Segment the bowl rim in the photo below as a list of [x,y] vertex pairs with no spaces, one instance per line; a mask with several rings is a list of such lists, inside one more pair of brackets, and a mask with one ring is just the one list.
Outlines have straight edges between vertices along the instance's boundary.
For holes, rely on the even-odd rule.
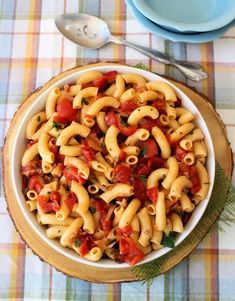
[[231,22],[235,19],[235,2],[231,1],[232,0],[227,0],[230,6],[234,7],[234,10],[228,9],[221,15],[219,17],[206,22],[200,23],[184,23],[177,21],[172,20],[162,16],[149,5],[146,1],[140,0],[132,0],[133,4],[143,15],[154,23],[160,26],[166,27],[165,29],[169,31],[171,30],[176,30],[180,33],[185,33],[190,32],[193,34],[207,32],[219,29],[225,26]]
[[156,23],[153,22],[141,13],[134,4],[132,0],[125,0],[126,2],[129,6],[135,18],[146,28],[152,33],[168,39],[175,42],[199,43],[209,42],[214,40],[218,38],[226,32],[232,27],[235,25],[235,19],[228,24],[223,27],[219,28],[219,29],[207,32],[200,32],[192,34],[187,34],[183,32],[174,32],[170,31]]
[[[12,179],[14,190],[16,194],[17,203],[18,203],[24,216],[29,223],[32,227],[35,232],[40,236],[40,238],[54,249],[58,251],[67,257],[76,261],[84,264],[99,267],[112,268],[126,268],[130,266],[124,263],[122,264],[112,263],[108,264],[97,263],[91,262],[85,259],[81,258],[76,254],[76,256],[68,255],[68,251],[61,246],[57,247],[51,240],[47,239],[45,233],[40,232],[38,224],[32,224],[32,213],[27,210],[26,206],[23,205],[23,201],[26,202],[22,194],[17,188],[16,179],[16,175],[14,167],[15,154],[17,153],[17,136],[19,140],[19,134],[22,134],[21,130],[22,126],[26,121],[27,117],[31,116],[34,108],[37,107],[36,111],[40,110],[38,107],[41,100],[44,96],[44,103],[45,101],[45,96],[53,86],[60,84],[61,87],[63,82],[70,81],[71,83],[71,78],[88,71],[89,70],[99,70],[104,72],[116,69],[120,72],[128,72],[124,70],[131,70],[136,73],[140,73],[149,80],[148,75],[155,78],[163,81],[174,87],[175,91],[186,99],[194,108],[205,127],[202,131],[207,134],[208,141],[205,142],[210,143],[210,148],[213,156],[211,158],[213,164],[215,158],[213,145],[211,137],[209,131],[203,118],[198,110],[191,100],[178,88],[174,85],[163,78],[151,72],[124,65],[114,64],[108,64],[108,65],[88,67],[84,69],[69,74],[48,87],[41,95],[37,97],[37,98],[27,111],[23,115],[20,122],[21,126],[19,127],[15,137],[15,142],[12,147],[11,162],[11,175],[13,175],[13,179]],[[189,235],[199,221],[203,214],[209,201],[213,186],[211,184],[207,197],[207,199],[203,201],[205,205],[203,210],[200,216],[197,216],[195,224],[188,234],[183,239],[179,239],[177,245]],[[160,255],[154,258],[146,259],[139,263],[140,264],[151,261],[165,254],[172,249],[167,248],[163,248],[164,252],[160,252],[159,251]],[[212,183],[214,183],[215,169],[215,164],[214,164],[211,171],[212,174],[210,179]],[[155,251],[150,253],[152,254],[157,252]]]

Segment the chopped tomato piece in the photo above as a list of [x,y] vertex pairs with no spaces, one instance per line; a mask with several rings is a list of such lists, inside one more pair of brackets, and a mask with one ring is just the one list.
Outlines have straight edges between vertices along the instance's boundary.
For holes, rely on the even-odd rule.
[[99,90],[100,91],[104,91],[107,86],[107,81],[106,77],[103,76],[93,81],[93,86],[97,87]]
[[43,212],[47,212],[48,208],[47,209],[47,205],[49,197],[47,197],[43,195],[38,195],[37,197],[37,201],[39,205]]
[[118,123],[118,127],[120,131],[120,133],[126,136],[130,136],[136,132],[137,128],[137,126],[136,125],[132,125],[124,126],[119,122]]
[[166,110],[166,103],[165,99],[157,99],[153,101],[151,105],[156,108],[159,112],[159,114],[164,114],[166,113],[165,108]]
[[50,201],[53,202],[55,201],[60,202],[61,198],[59,192],[57,191],[52,191],[50,195]]
[[126,262],[130,265],[132,265],[132,266],[143,260],[145,255],[144,254],[139,248],[138,251],[136,249],[134,253],[133,251],[125,255],[124,254],[125,262]]
[[130,167],[125,165],[116,165],[114,168],[114,178],[116,182],[125,183],[129,182],[130,180],[130,179],[132,172]]
[[123,237],[119,239],[119,251],[121,255],[124,255],[124,258],[127,263],[131,265],[134,265],[140,261],[144,258],[144,254],[142,250],[138,248],[134,241],[130,238],[126,237]]
[[102,132],[97,124],[95,124],[91,129],[90,135],[94,135],[98,136],[98,135],[102,134]]
[[174,156],[176,159],[176,160],[180,162],[183,161],[184,158],[187,153],[187,151],[182,148],[177,144],[177,145],[174,150]]
[[62,163],[58,162],[60,163],[57,163],[57,167],[62,171],[63,171],[65,167]]
[[134,194],[136,198],[143,202],[144,201],[146,200],[146,186],[144,182],[140,179],[135,178],[132,184],[134,187]]
[[116,71],[112,71],[102,74],[104,75],[98,78],[92,82],[92,86],[99,88],[99,92],[104,91],[107,87],[108,85],[112,84],[115,80],[117,73]]
[[59,210],[60,208],[60,207],[59,203],[54,201],[55,202],[48,202],[47,207],[47,212],[55,212]]
[[60,122],[65,123],[75,121],[77,120],[77,110],[73,108],[72,102],[69,100],[65,100],[67,99],[63,100],[59,103],[58,103],[56,107],[56,112],[59,114],[52,119],[56,122]]
[[201,186],[200,179],[198,175],[197,170],[195,165],[191,165],[191,166],[184,163],[180,163],[179,168],[181,173],[187,177],[189,178],[189,179],[192,183],[191,193],[194,194],[200,190]]
[[67,93],[63,92],[62,92],[57,101],[57,104],[59,104],[64,101],[68,101],[72,102],[74,98],[74,97],[70,95],[70,94],[66,92]]
[[56,155],[56,159],[59,163],[63,165],[64,163],[65,156],[58,153]]
[[42,177],[38,175],[34,175],[29,178],[28,187],[30,190],[33,189],[39,194],[42,189],[44,185],[44,182]]
[[90,82],[82,84],[82,89],[89,87],[93,87],[94,86],[92,82]]
[[126,159],[127,155],[122,149],[119,154],[119,160],[117,161],[122,162]]
[[192,165],[190,169],[190,177],[189,177],[192,182],[192,184],[191,193],[194,194],[198,192],[201,188],[200,178],[199,178],[196,167],[195,165]]
[[51,144],[50,149],[50,151],[54,153],[56,155],[59,151],[58,145],[57,147],[55,144]]
[[116,235],[118,238],[125,237],[130,237],[133,232],[131,225],[128,225],[128,226],[121,228],[116,228]]
[[67,181],[71,181],[74,180],[80,183],[81,184],[83,184],[87,181],[79,175],[79,172],[77,168],[73,166],[68,166],[64,169],[63,173]]
[[156,156],[149,158],[141,158],[138,163],[138,166],[136,170],[136,173],[138,176],[143,175],[149,175],[152,170],[159,168],[164,167],[165,163],[165,160]]
[[22,189],[23,191],[27,189],[28,185],[28,180],[26,176],[24,174],[22,177]]
[[74,206],[77,201],[77,198],[74,192],[71,191],[68,193],[68,197],[65,201],[65,203],[69,210],[72,211],[72,210]]
[[111,111],[107,113],[105,117],[105,120],[108,126],[115,125],[117,126],[121,133],[122,134],[126,136],[129,136],[135,133],[137,129],[137,126],[135,125],[128,125],[128,124],[123,122],[120,116],[119,118],[114,111]]
[[150,138],[144,141],[140,141],[138,144],[139,148],[140,147],[144,157],[149,158],[153,157],[153,156],[157,155],[158,149],[157,145],[154,139]]
[[182,162],[179,164],[179,169],[181,173],[187,177],[189,177],[190,173],[190,166]]
[[123,103],[122,103],[120,108],[120,112],[124,114],[130,115],[137,107],[138,109],[138,105],[133,101],[127,101]]
[[157,187],[153,187],[148,189],[147,188],[146,193],[147,197],[151,200],[153,204],[156,204],[157,203],[158,195],[158,191]]
[[87,244],[83,242],[79,248],[79,253],[81,257],[82,255],[82,257],[86,255],[87,254],[89,250]]
[[96,210],[100,213],[106,213],[107,209],[107,203],[101,199],[97,199],[99,200],[95,200],[94,203]]
[[105,232],[106,235],[110,232],[113,227],[113,223],[111,219],[106,219],[106,215],[101,215],[100,221],[100,225],[101,229]]
[[44,195],[38,195],[37,198],[38,203],[41,209],[44,213],[55,212],[59,210],[60,206],[58,202],[56,201],[50,202],[49,197],[48,195],[48,197]]
[[115,125],[119,124],[118,123],[118,120],[116,115],[114,111],[109,111],[111,112],[106,113],[105,118],[105,120],[108,126]]
[[27,164],[24,166],[22,166],[21,173],[27,177],[37,174],[41,174],[40,175],[44,172],[42,172],[41,164],[41,160],[33,160],[31,161]]
[[87,146],[95,150],[96,151],[100,151],[102,150],[101,146],[101,142],[100,141],[95,134],[91,133],[93,134],[88,134],[90,135],[86,137]]
[[78,245],[78,249],[79,255],[83,257],[83,256],[87,254],[88,251],[92,249],[92,248],[96,246],[93,235],[89,234],[85,234],[78,236],[75,240],[75,246]]
[[147,117],[143,118],[141,121],[140,119],[139,126],[142,128],[144,128],[148,130],[149,131],[151,131],[154,126],[158,126],[158,123],[156,119],[155,120],[149,117]]
[[86,162],[86,163],[90,164],[90,163],[95,157],[95,153],[94,149],[93,149],[89,146],[87,141],[85,140],[83,140],[82,143],[81,151],[84,157],[84,159]]
[[111,84],[115,81],[117,73],[116,71],[110,71],[103,74],[103,75],[106,79],[109,84]]
[[182,100],[181,99],[177,97],[177,101],[175,102],[174,103],[175,107],[181,107],[182,105]]

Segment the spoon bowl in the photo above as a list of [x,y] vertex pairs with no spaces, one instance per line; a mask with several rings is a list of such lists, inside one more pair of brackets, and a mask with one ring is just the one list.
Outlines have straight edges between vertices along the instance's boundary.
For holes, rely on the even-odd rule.
[[96,17],[90,15],[77,13],[72,13],[59,16],[55,19],[55,23],[59,31],[67,38],[71,41],[80,46],[85,48],[92,49],[98,49],[110,42],[118,44],[122,44],[140,52],[145,55],[161,63],[171,65],[177,68],[188,78],[194,81],[199,81],[207,78],[208,77],[206,72],[204,72],[201,66],[193,63],[183,62],[177,61],[170,57],[166,54],[150,48],[134,44],[128,41],[121,37],[115,36],[111,34],[107,25],[104,21]]
[[67,14],[56,17],[55,22],[56,26],[63,35],[76,44],[82,47],[92,49],[98,49],[102,47],[109,42],[111,34],[107,25],[104,21],[96,17],[84,14],[80,14],[70,13],[72,14]]

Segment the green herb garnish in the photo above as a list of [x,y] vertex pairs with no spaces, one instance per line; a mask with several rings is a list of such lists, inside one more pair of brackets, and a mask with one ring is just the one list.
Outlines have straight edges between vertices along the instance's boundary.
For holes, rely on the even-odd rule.
[[175,247],[175,244],[173,232],[170,232],[168,236],[165,233],[161,242],[162,245],[166,247],[173,248]]
[[183,216],[184,216],[184,212],[179,212],[178,214],[181,220],[182,220]]
[[54,128],[58,131],[59,128],[60,130],[60,124],[55,122],[54,120],[53,123],[53,128]]
[[124,127],[128,127],[128,122],[127,124],[128,117],[126,116],[120,115],[121,123]]
[[145,155],[146,155],[147,151],[146,147],[145,147],[141,149],[140,154],[143,158]]
[[37,122],[40,122],[41,121],[41,117],[39,115],[37,118]]
[[140,175],[139,177],[141,181],[146,182],[147,178],[148,177],[144,175]]
[[208,182],[204,182],[204,184],[211,184]]
[[193,135],[194,131],[194,128],[190,133],[190,135]]
[[148,70],[148,69],[145,64],[141,63],[139,63],[137,64],[133,67],[144,70]]
[[81,240],[80,239],[76,239],[74,243],[75,247],[79,247],[81,244]]
[[93,214],[96,213],[96,208],[94,207],[90,207],[91,214],[92,212]]

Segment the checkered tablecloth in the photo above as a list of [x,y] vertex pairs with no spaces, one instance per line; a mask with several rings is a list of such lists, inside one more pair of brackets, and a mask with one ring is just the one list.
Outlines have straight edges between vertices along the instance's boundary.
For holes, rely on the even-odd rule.
[[[218,112],[227,126],[228,134],[232,149],[235,153],[235,28],[230,30],[222,37],[212,43],[198,44],[174,43],[152,35],[136,21],[123,0],[0,0],[0,156],[3,152],[4,138],[11,118],[22,100],[36,88],[43,85],[49,79],[62,71],[78,65],[85,64],[99,60],[106,61],[116,61],[132,65],[141,62],[153,71],[181,81],[198,90],[215,103]],[[225,232],[221,232],[215,227],[206,237],[196,250],[185,260],[176,267],[166,274],[156,278],[150,288],[138,282],[109,285],[91,283],[67,277],[39,259],[21,240],[12,223],[6,208],[2,184],[0,185],[0,300],[77,300],[88,301],[119,300],[124,301],[151,300],[235,300],[235,223],[232,227],[224,226]],[[81,49],[64,38],[57,30],[54,23],[54,17],[60,14],[78,11],[98,16],[107,22],[113,34],[120,35],[131,41],[166,52],[178,59],[197,62],[204,66],[209,75],[209,80],[197,83],[188,80],[174,68],[167,67],[149,59],[135,51],[120,45],[109,45],[98,51]]]

